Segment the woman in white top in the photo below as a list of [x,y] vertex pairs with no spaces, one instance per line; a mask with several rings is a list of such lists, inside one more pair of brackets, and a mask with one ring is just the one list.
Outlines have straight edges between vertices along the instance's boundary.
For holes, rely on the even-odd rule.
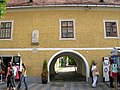
[[96,87],[96,84],[98,79],[98,75],[97,75],[94,73],[98,71],[97,64],[96,62],[93,62],[91,70],[92,72],[93,80],[92,87]]

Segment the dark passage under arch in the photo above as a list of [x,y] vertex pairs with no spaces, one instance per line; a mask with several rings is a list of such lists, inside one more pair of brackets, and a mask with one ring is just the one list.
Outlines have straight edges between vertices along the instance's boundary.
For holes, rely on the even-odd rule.
[[[86,81],[86,69],[84,61],[80,56],[72,52],[65,52],[61,53],[55,56],[52,60],[49,67],[49,71],[50,81]],[[62,66],[60,66],[58,71],[55,70],[55,65],[57,60],[62,58],[63,57],[70,57],[74,58],[74,60],[76,64],[77,65],[69,65],[61,67]],[[74,71],[71,71],[72,69]],[[75,69],[76,67],[76,71]],[[69,70],[70,68],[71,70]]]

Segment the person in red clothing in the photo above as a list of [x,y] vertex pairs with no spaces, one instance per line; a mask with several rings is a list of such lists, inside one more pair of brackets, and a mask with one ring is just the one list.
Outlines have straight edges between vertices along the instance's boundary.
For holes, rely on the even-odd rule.
[[11,76],[10,70],[12,67],[12,62],[9,62],[8,65],[6,77],[7,85],[7,90],[9,90],[9,87],[12,86],[12,90],[15,90],[14,78],[14,74],[12,75]]
[[111,70],[113,62],[111,61],[110,60],[109,72],[109,77],[110,87],[113,88],[114,88],[114,87],[113,83],[114,79],[111,75],[112,70]]

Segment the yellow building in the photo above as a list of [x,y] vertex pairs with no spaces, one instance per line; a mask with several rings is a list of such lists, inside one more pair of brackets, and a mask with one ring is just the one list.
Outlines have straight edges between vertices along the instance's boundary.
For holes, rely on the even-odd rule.
[[[1,57],[11,57],[16,55],[19,53],[21,54],[22,60],[26,65],[28,74],[28,76],[36,76],[40,77],[42,66],[43,60],[47,60],[48,62],[49,80],[50,82],[50,75],[55,73],[54,66],[57,59],[63,56],[70,56],[74,58],[77,64],[77,72],[85,76],[87,81],[90,76],[89,74],[90,70],[90,66],[93,60],[97,62],[100,69],[100,73],[102,78],[102,57],[107,56],[109,56],[111,51],[114,47],[119,47],[120,45],[120,34],[119,36],[120,30],[120,2],[112,2],[112,3],[105,1],[107,2],[99,2],[99,0],[92,0],[96,2],[94,2],[88,3],[90,2],[76,2],[79,0],[77,0],[73,3],[59,1],[59,0],[55,2],[55,0],[52,1],[48,0],[46,2],[42,2],[40,1],[34,0],[29,3],[30,2],[22,2],[26,0],[21,0],[21,2],[14,2],[11,0],[12,1],[8,3],[6,13],[3,19],[0,20],[0,53]],[[92,1],[90,0],[84,0],[87,1]],[[67,0],[62,0],[65,1]]]

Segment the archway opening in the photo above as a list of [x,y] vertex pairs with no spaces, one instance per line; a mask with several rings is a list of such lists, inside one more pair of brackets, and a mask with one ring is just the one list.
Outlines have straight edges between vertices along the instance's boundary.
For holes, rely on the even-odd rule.
[[89,67],[88,64],[86,60],[82,55],[75,51],[61,51],[57,53],[51,57],[51,59],[48,64],[49,78],[48,76],[49,81],[88,81],[88,80],[89,74],[88,76],[89,70],[88,71]]

